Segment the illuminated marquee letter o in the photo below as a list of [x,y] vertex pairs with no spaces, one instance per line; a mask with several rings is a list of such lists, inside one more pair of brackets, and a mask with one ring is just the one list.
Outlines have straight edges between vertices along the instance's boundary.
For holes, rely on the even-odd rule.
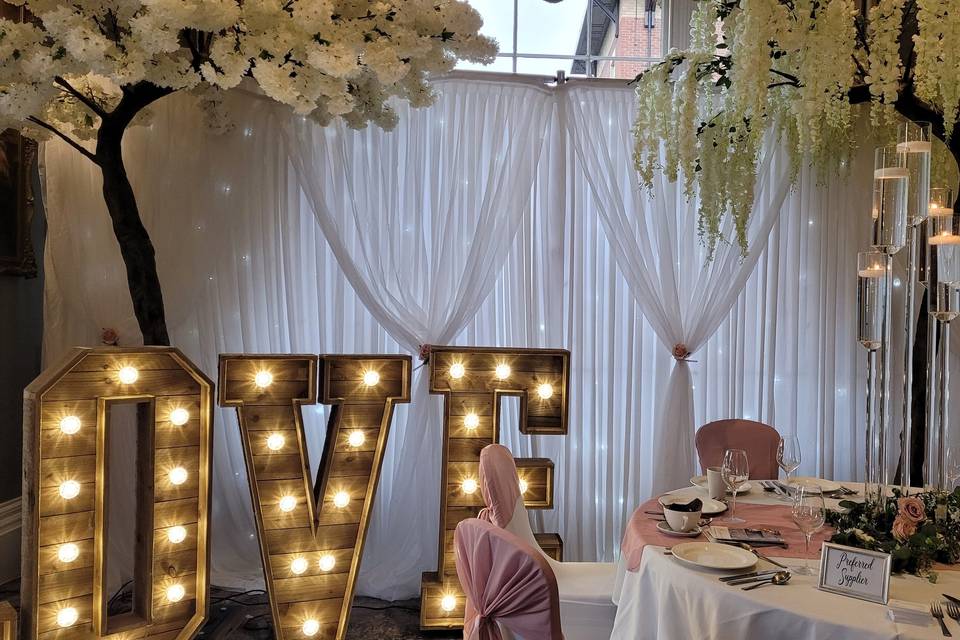
[[[221,355],[219,377],[220,404],[237,409],[276,639],[281,640],[309,638],[342,640],[345,636],[366,533],[395,404],[410,401],[410,356],[344,355],[324,356],[300,355]],[[300,406],[316,404],[319,385],[321,403],[333,405],[317,478],[311,477]]]
[[[24,418],[23,542],[21,596],[22,637],[27,639],[88,640],[92,638],[126,637],[186,640],[194,637],[208,614],[209,562],[208,534],[211,468],[213,384],[175,348],[145,347],[136,349],[74,349],[62,363],[47,370],[25,389]],[[138,403],[137,473],[138,479],[133,611],[122,616],[107,616],[109,593],[106,586],[109,446],[110,409],[121,403]]]
[[[524,434],[565,435],[567,431],[569,352],[565,350],[433,346],[430,357],[430,392],[444,395],[443,458],[441,476],[439,539],[437,571],[422,573],[420,619],[421,629],[448,629],[462,627],[465,599],[458,580],[454,559],[453,536],[457,524],[464,519],[476,517],[483,503],[479,485],[479,458],[482,447],[499,441],[501,397],[519,396],[519,431]],[[516,464],[526,508],[548,509],[553,507],[553,461],[539,458],[516,458]],[[537,539],[544,551],[559,560],[563,544],[557,534],[537,534]]]

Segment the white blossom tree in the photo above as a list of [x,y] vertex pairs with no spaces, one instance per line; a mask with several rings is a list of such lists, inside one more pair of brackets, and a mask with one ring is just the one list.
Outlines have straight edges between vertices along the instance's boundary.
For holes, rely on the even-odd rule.
[[[762,135],[771,126],[779,131],[781,142],[790,146],[796,167],[806,156],[825,170],[837,169],[854,146],[854,105],[869,102],[874,127],[885,129],[898,114],[911,120],[931,122],[934,134],[948,144],[949,153],[934,156],[934,172],[955,174],[960,154],[960,136],[952,135],[960,115],[960,0],[704,0],[698,6],[691,25],[691,45],[688,51],[670,51],[665,61],[637,77],[637,119],[634,126],[636,167],[644,181],[651,185],[654,171],[662,169],[673,179],[683,178],[687,196],[700,195],[699,221],[701,237],[711,251],[722,238],[722,217],[732,214],[741,251],[746,251],[746,228],[753,201],[757,162]],[[665,161],[658,159],[661,146],[665,149]]]
[[125,265],[133,306],[145,344],[170,344],[152,243],[140,217],[134,193],[124,167],[121,145],[126,128],[144,120],[149,105],[177,91],[189,91],[215,111],[223,93],[250,77],[267,96],[323,124],[338,116],[358,129],[370,122],[388,129],[396,125],[396,115],[385,102],[393,95],[420,107],[432,102],[429,75],[451,70],[458,58],[487,63],[496,55],[495,42],[477,34],[483,20],[464,0],[47,0],[7,0],[26,9],[26,21],[0,20],[0,129],[15,128],[35,139],[61,138],[102,170],[105,201]]

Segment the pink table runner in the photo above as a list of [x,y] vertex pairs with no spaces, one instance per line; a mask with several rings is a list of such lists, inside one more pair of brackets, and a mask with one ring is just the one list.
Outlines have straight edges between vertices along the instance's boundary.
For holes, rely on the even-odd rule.
[[[813,536],[810,545],[810,554],[805,553],[804,538],[792,520],[789,505],[777,505],[738,503],[736,507],[736,515],[747,522],[742,524],[728,524],[720,522],[727,514],[722,514],[714,520],[715,524],[735,528],[754,528],[765,527],[779,530],[787,543],[789,548],[772,547],[758,548],[761,553],[775,557],[819,559],[822,543],[832,535],[832,528],[826,526]],[[621,551],[629,571],[635,571],[639,568],[643,549],[646,545],[669,546],[687,541],[704,540],[704,538],[683,538],[664,535],[657,530],[658,521],[651,519],[657,517],[644,512],[662,510],[658,500],[654,498],[641,505],[634,513],[627,526],[621,546]]]

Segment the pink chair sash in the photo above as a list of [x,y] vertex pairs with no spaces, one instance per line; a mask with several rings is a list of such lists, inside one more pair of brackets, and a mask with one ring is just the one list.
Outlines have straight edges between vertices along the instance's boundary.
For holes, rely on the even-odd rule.
[[774,428],[759,422],[737,419],[713,421],[700,428],[696,435],[696,445],[703,474],[709,466],[721,466],[724,450],[731,448],[746,450],[750,471],[750,479],[777,479],[779,471],[776,456],[780,435]]
[[555,575],[544,557],[515,535],[492,524],[478,519],[467,519],[457,525],[455,532],[456,570],[467,599],[465,610],[464,640],[502,640],[498,623],[525,640],[563,640],[561,629],[558,588]]
[[513,455],[508,448],[498,444],[490,444],[483,448],[480,454],[479,472],[480,488],[486,508],[479,513],[478,518],[502,528],[507,526],[514,514],[517,502],[520,497],[519,480]]

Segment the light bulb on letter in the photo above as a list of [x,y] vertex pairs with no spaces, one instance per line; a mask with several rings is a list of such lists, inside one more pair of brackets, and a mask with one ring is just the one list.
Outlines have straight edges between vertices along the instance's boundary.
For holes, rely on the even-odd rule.
[[118,377],[121,383],[126,384],[132,384],[136,382],[139,376],[138,370],[131,366],[125,366],[119,370]]
[[339,508],[344,508],[348,505],[350,501],[350,497],[348,493],[344,491],[339,491],[334,495],[333,500],[334,505]]
[[554,390],[552,385],[548,383],[543,383],[538,386],[537,391],[540,398],[545,400],[551,398],[553,394]]
[[348,439],[348,444],[352,447],[359,447],[363,445],[365,441],[365,436],[363,432],[359,430],[354,430],[349,434]]
[[178,583],[172,585],[168,587],[166,594],[167,600],[170,602],[178,602],[184,598],[185,594],[185,589],[183,585]]
[[331,571],[335,565],[335,559],[333,555],[329,554],[325,554],[319,558],[319,567],[322,571],[327,572]]
[[314,619],[309,619],[304,622],[302,627],[302,631],[305,636],[311,637],[315,635],[319,632],[320,628],[320,622]]
[[182,467],[177,467],[169,471],[169,478],[170,482],[174,485],[180,485],[186,482],[188,478],[188,473],[186,469]]
[[462,491],[466,494],[472,494],[476,492],[478,488],[478,485],[476,480],[472,478],[468,478],[463,480],[461,485]]
[[285,439],[283,435],[275,433],[268,436],[267,441],[267,446],[270,450],[275,451],[282,449],[285,443]]
[[290,495],[282,496],[279,502],[279,507],[281,511],[285,512],[289,512],[296,508],[297,504],[297,500],[294,496]]
[[301,557],[297,557],[292,561],[290,566],[291,572],[296,575],[300,575],[307,571],[309,564],[306,558]]
[[73,480],[69,480],[62,483],[59,487],[59,495],[63,498],[69,500],[77,497],[80,491],[80,484]]
[[59,425],[61,432],[67,435],[72,435],[78,432],[81,427],[81,421],[77,416],[72,415],[64,417],[60,422]]
[[476,413],[471,412],[464,416],[464,424],[465,428],[470,429],[476,429],[479,425],[480,422],[479,417]]
[[271,384],[273,380],[273,376],[270,372],[265,370],[261,370],[256,373],[254,379],[254,383],[257,387],[262,389],[267,387]]
[[366,370],[363,375],[363,381],[365,385],[370,386],[374,386],[378,384],[380,380],[380,376],[378,372],[371,370]]
[[451,365],[449,372],[450,377],[454,379],[458,379],[462,378],[465,374],[465,367],[462,363],[458,362]]
[[178,544],[184,541],[186,537],[187,533],[186,529],[182,526],[175,526],[168,529],[167,534],[169,541],[174,544]]
[[495,373],[496,377],[501,380],[507,379],[511,373],[511,367],[505,363],[501,363],[496,365]]
[[59,627],[64,628],[72,626],[77,622],[79,615],[77,609],[72,607],[69,607],[58,610],[56,620]]
[[190,416],[188,411],[183,408],[175,408],[170,414],[169,419],[171,423],[176,426],[182,426],[188,422]]
[[453,611],[456,607],[457,601],[456,596],[450,594],[446,594],[441,599],[440,606],[443,611],[448,613]]
[[70,563],[76,560],[79,555],[79,548],[76,544],[70,543],[65,543],[58,548],[58,559],[64,563]]

